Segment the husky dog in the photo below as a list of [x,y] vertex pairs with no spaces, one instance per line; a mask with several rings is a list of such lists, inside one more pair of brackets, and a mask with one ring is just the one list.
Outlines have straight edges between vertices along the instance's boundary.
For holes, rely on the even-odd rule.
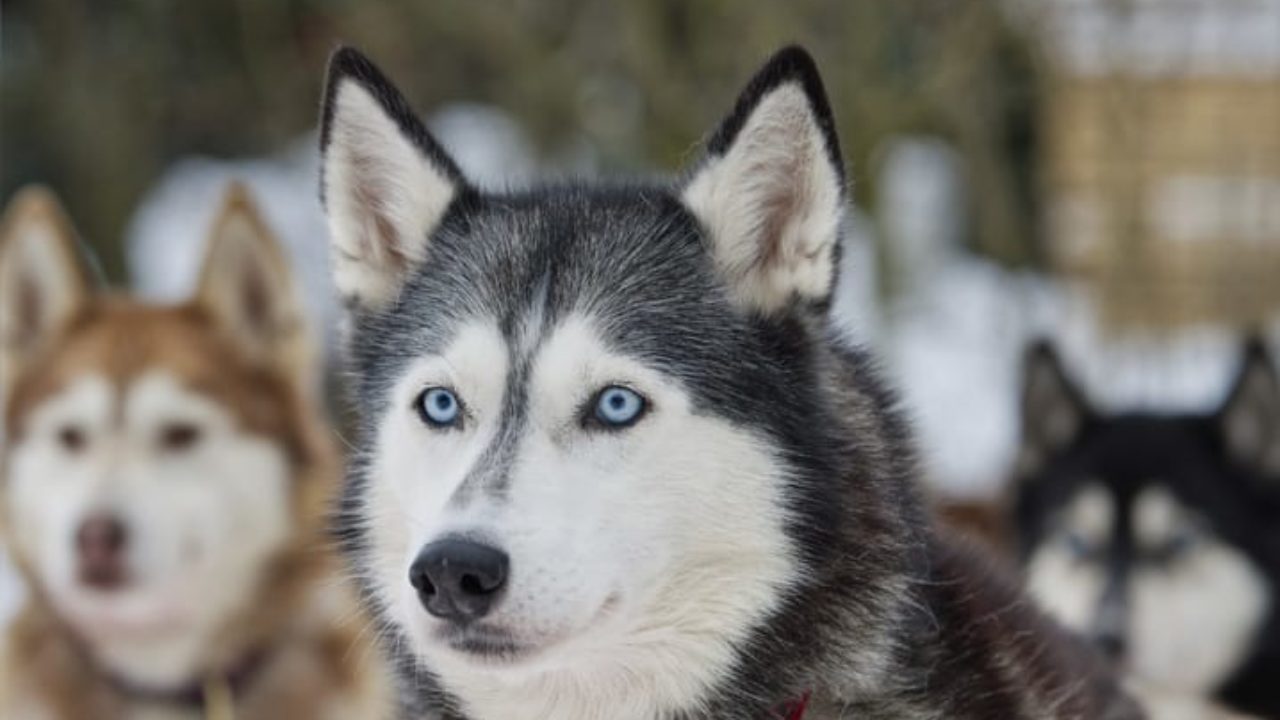
[[1048,344],[1036,344],[1027,354],[1024,396],[1024,433],[1015,498],[1016,527],[1030,588],[1056,618],[1085,633],[1135,677],[1180,692],[1215,695],[1227,704],[1268,717],[1280,717],[1280,612],[1276,602],[1280,568],[1280,383],[1264,345],[1251,341],[1245,350],[1243,367],[1225,403],[1217,412],[1203,415],[1103,414],[1090,407]]
[[0,240],[0,354],[7,444],[0,459],[0,508],[9,544],[30,587],[29,602],[9,628],[0,651],[0,716],[7,718],[296,718],[378,718],[394,709],[390,681],[361,630],[355,595],[335,579],[325,524],[340,475],[338,458],[319,410],[314,356],[284,259],[241,190],[233,189],[217,222],[195,299],[183,305],[159,308],[95,290],[64,215],[48,192],[31,188],[13,199]]
[[846,182],[831,114],[815,65],[804,51],[790,47],[770,59],[708,142],[706,157],[681,180],[628,184],[562,184],[497,195],[471,186],[389,82],[362,54],[343,48],[332,58],[323,113],[323,195],[330,225],[335,280],[349,307],[348,348],[362,433],[344,504],[343,534],[366,593],[401,656],[405,688],[448,718],[500,719],[887,718],[1121,718],[1137,713],[1086,649],[1071,643],[1006,584],[927,524],[908,435],[866,357],[837,343],[828,323]]

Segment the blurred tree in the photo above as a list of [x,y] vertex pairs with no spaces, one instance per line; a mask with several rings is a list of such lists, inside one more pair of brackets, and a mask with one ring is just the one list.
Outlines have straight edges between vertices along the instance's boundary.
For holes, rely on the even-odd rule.
[[970,236],[974,248],[1008,263],[1028,263],[1036,243],[1033,173],[1037,60],[994,0],[762,0],[758,2],[661,0],[608,3],[579,0],[402,1],[310,0],[214,0],[93,2],[89,0],[8,0],[0,28],[0,189],[7,197],[21,182],[46,181],[61,191],[113,279],[123,275],[119,236],[138,199],[171,159],[183,154],[241,155],[266,153],[313,128],[325,56],[340,40],[363,48],[393,75],[420,110],[453,100],[485,101],[506,109],[526,127],[547,158],[565,158],[584,142],[597,149],[605,170],[670,169],[689,159],[755,66],[780,45],[798,40],[810,48],[821,63],[838,115],[855,196],[866,207],[874,206],[876,148],[893,133],[942,135],[956,146],[964,162],[972,206]]

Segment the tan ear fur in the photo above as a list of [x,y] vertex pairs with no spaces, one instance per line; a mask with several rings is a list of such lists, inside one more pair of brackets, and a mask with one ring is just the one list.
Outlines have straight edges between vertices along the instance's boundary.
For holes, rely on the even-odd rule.
[[300,379],[308,389],[315,387],[319,364],[294,279],[284,252],[263,219],[247,188],[239,183],[232,183],[227,189],[222,206],[215,218],[194,301],[211,314],[249,359],[273,366]]

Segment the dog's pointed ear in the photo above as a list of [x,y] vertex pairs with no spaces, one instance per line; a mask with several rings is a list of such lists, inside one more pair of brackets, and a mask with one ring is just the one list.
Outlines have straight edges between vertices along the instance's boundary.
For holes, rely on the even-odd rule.
[[33,186],[21,190],[10,203],[0,227],[0,394],[6,394],[17,368],[27,359],[42,350],[83,308],[94,292],[94,283],[76,238],[76,233],[56,197],[48,189]]
[[305,313],[286,256],[267,226],[246,188],[238,183],[231,183],[214,222],[194,301],[207,312],[250,361],[274,367],[308,383],[319,368],[308,332]]
[[1246,466],[1272,474],[1280,475],[1280,381],[1271,355],[1262,339],[1255,337],[1245,343],[1243,361],[1234,385],[1218,415],[1218,422],[1227,451],[1234,461]]
[[1025,465],[1039,464],[1051,455],[1067,447],[1080,433],[1091,416],[1091,411],[1083,395],[1069,378],[1055,348],[1047,341],[1042,340],[1034,343],[1027,349],[1024,358],[1021,406],[1023,434],[1021,462]]
[[351,48],[339,48],[330,59],[321,126],[322,196],[331,236],[331,256],[335,285],[349,308],[370,311],[380,310],[394,299],[413,270],[425,259],[430,238],[455,198],[467,187],[460,171],[414,113],[402,95],[366,57]]
[[736,301],[754,311],[769,314],[784,308],[796,299],[823,307],[829,304],[838,264],[839,240],[846,199],[842,161],[830,107],[814,61],[803,49],[791,46],[776,53],[747,85],[733,111],[709,139],[704,159],[694,169],[683,189],[683,200],[709,233],[717,265],[730,285]]

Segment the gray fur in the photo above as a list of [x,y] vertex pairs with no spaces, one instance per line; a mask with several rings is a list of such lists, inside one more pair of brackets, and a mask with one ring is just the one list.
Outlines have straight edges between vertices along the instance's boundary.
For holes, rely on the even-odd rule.
[[[561,184],[508,195],[463,190],[430,238],[429,260],[411,276],[391,306],[375,313],[354,309],[350,347],[352,390],[360,418],[377,418],[384,411],[388,388],[410,361],[442,348],[470,317],[496,318],[512,349],[506,413],[510,427],[522,422],[526,368],[536,344],[523,343],[531,317],[545,327],[573,312],[596,318],[611,347],[678,379],[692,392],[697,411],[723,418],[768,438],[790,469],[788,532],[801,552],[793,591],[737,651],[737,666],[693,706],[672,714],[671,720],[775,717],[785,703],[812,692],[808,718],[1128,718],[1140,716],[1086,649],[1065,636],[972,552],[934,530],[924,508],[910,434],[866,354],[842,345],[829,326],[825,303],[793,302],[781,312],[765,315],[735,305],[715,267],[707,234],[681,201],[679,183],[660,180],[627,184]],[[839,156],[820,83],[804,51],[789,48],[768,64],[712,143],[722,151],[762,93],[783,80],[799,78],[809,93],[834,158]],[[448,718],[463,718],[447,691],[403,652],[401,668],[417,712],[442,704]],[[366,458],[354,463],[341,530],[358,572],[366,549],[360,506]],[[515,432],[500,432],[467,491],[500,492]],[[395,93],[383,79],[365,73],[379,98]],[[367,453],[374,428],[364,427],[360,447]],[[387,112],[399,112],[405,103],[396,99]]]

